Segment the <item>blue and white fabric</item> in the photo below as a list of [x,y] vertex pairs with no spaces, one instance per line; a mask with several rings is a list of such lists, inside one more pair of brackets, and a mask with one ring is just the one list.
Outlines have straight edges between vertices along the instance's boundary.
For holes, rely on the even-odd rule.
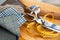
[[21,24],[23,24],[27,21],[26,20],[21,13],[16,10],[16,9],[12,7],[8,7],[0,11],[0,25],[7,29],[13,33],[17,35],[19,35],[20,34],[19,27],[23,25]]

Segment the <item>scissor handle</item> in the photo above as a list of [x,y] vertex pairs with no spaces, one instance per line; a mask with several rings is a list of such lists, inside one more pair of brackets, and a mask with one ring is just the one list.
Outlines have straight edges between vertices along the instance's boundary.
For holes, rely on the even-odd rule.
[[52,22],[51,21],[53,22],[54,21],[54,17],[53,14],[49,13],[43,16],[45,17],[43,17],[46,21],[47,16],[51,16],[51,19],[47,20],[48,21]]

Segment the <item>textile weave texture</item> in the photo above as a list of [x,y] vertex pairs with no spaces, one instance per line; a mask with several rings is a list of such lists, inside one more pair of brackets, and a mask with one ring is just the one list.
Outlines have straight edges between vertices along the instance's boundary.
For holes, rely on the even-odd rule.
[[16,9],[12,7],[8,7],[0,11],[0,25],[1,25],[13,33],[17,35],[19,35],[20,34],[19,27],[26,22],[26,20],[21,13],[16,10]]

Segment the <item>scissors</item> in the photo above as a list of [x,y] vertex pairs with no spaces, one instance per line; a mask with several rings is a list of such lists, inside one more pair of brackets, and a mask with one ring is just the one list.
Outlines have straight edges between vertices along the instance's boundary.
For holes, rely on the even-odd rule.
[[[45,20],[46,17],[50,15],[52,16],[52,22],[54,20],[54,16],[53,15],[49,13],[44,16],[44,18],[42,18],[39,14],[41,10],[40,6],[36,5],[32,6],[28,9],[32,12],[31,13],[27,15],[31,16],[35,18],[31,21],[37,21],[35,22],[39,23],[43,25],[43,27],[45,27],[51,30],[58,32],[60,32],[60,25],[55,24],[51,22]],[[34,12],[35,16],[32,15]]]

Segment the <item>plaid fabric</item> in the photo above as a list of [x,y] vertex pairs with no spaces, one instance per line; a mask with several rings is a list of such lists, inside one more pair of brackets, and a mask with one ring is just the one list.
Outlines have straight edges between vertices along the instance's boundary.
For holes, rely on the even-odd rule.
[[0,25],[1,25],[13,33],[17,35],[19,35],[20,32],[18,28],[24,23],[25,23],[26,20],[25,19],[22,14],[17,11],[17,10],[12,7],[10,7],[3,9],[0,13]]

